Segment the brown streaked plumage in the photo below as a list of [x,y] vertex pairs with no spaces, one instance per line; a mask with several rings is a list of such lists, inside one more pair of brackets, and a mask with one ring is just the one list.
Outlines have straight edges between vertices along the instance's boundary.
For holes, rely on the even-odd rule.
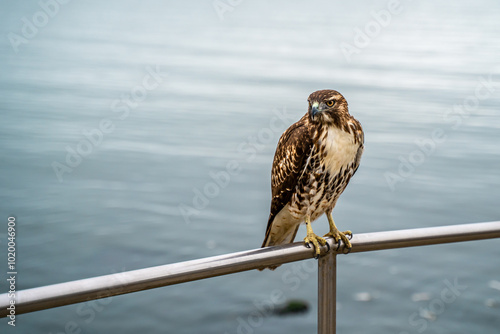
[[272,197],[271,208],[265,237],[262,247],[284,244],[293,242],[300,224],[305,222],[307,228],[306,245],[312,242],[318,257],[320,253],[320,245],[325,245],[325,240],[313,233],[310,224],[324,213],[326,213],[330,224],[330,233],[324,236],[333,236],[338,243],[341,239],[348,250],[352,246],[346,235],[351,235],[351,231],[339,232],[330,215],[339,197],[358,168],[363,150],[364,136],[361,125],[356,119],[349,114],[347,102],[341,94],[334,90],[320,90],[311,94],[308,99],[309,105],[308,112],[297,122],[289,127],[282,135],[278,143],[272,168]]

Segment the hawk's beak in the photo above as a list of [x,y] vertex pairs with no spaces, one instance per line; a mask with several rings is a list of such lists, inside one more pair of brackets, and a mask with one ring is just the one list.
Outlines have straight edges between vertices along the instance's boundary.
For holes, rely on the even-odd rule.
[[314,118],[320,111],[319,106],[319,102],[314,102],[311,106],[311,116]]

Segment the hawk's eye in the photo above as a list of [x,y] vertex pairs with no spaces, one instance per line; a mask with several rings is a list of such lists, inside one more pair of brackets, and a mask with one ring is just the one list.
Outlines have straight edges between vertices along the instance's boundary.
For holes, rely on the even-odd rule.
[[335,103],[335,101],[331,100],[330,100],[326,102],[326,104],[328,107],[332,107]]

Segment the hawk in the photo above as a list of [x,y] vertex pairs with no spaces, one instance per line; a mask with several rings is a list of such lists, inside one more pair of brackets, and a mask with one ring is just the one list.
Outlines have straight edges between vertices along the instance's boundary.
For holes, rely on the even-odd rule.
[[[347,100],[336,90],[319,90],[311,94],[308,99],[308,112],[297,122],[289,127],[280,137],[275,154],[272,169],[272,203],[265,237],[262,247],[279,245],[293,242],[300,224],[305,221],[307,232],[304,242],[307,247],[314,246],[317,258],[320,253],[320,247],[326,244],[325,239],[316,235],[310,224],[326,212],[331,231],[324,236],[333,237],[339,245],[341,239],[349,251],[352,247],[348,236],[352,237],[351,231],[339,232],[332,217],[332,211],[337,201],[359,166],[364,147],[364,134],[360,123],[349,114]],[[271,266],[273,270],[279,266]]]

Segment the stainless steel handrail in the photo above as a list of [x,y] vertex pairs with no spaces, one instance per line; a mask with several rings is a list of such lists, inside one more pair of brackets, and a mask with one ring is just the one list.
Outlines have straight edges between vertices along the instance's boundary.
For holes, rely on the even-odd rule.
[[[251,250],[171,264],[84,279],[18,291],[15,295],[15,315],[107,297],[229,274],[260,268],[275,264],[280,264],[308,259],[314,256],[313,250],[305,247],[301,241],[288,245]],[[352,239],[352,253],[389,249],[495,238],[500,238],[500,221],[494,222],[468,224],[357,234]],[[336,300],[335,295],[335,283],[336,255],[343,252],[342,247],[334,252],[337,246],[332,239],[327,239],[332,251],[318,260],[319,270],[319,306],[318,329],[320,333],[334,333]],[[3,293],[0,297],[0,317],[7,316],[11,298]],[[323,256],[327,251],[326,245],[323,249]],[[325,291],[332,295],[325,298]]]

